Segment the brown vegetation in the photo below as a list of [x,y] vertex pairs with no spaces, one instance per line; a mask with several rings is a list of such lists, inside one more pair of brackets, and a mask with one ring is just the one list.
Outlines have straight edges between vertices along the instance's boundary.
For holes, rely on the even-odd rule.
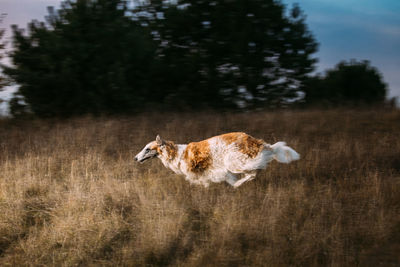
[[[400,215],[400,111],[356,111],[334,110],[330,111],[315,111],[233,114],[149,114],[126,118],[82,118],[62,122],[44,121],[17,122],[13,121],[0,121],[0,265],[83,266],[91,265],[120,266],[142,265],[205,266],[274,266],[297,265],[308,266],[329,265],[338,266],[373,265],[394,266],[399,264]],[[301,154],[302,159],[288,165],[274,162],[253,181],[246,183],[236,190],[226,184],[211,184],[208,189],[192,185],[163,167],[157,159],[139,165],[133,161],[133,156],[158,134],[177,143],[186,143],[231,131],[243,131],[272,143],[283,140]]]

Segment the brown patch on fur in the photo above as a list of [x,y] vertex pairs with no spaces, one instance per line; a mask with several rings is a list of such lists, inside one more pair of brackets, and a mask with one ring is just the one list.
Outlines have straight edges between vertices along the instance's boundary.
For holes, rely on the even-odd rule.
[[265,142],[261,139],[257,139],[249,135],[242,132],[235,132],[233,133],[229,133],[221,135],[220,136],[221,139],[228,145],[233,143],[237,147],[240,152],[252,158],[256,157],[265,147]]
[[170,141],[165,141],[165,150],[167,155],[168,160],[171,160],[175,158],[177,154],[177,148],[174,142]]
[[157,143],[155,140],[150,147],[150,149],[155,150],[160,154],[164,156],[169,160],[171,160],[175,158],[177,154],[177,148],[174,142],[170,141],[164,141],[163,145],[165,149],[163,152],[162,148]]
[[246,134],[242,132],[231,132],[233,133],[228,133],[220,135],[219,137],[228,145],[234,142],[236,142]]
[[204,171],[209,168],[209,167],[212,163],[212,159],[210,153],[210,148],[209,144],[207,140],[203,140],[205,141],[195,142],[189,143],[185,149],[183,158],[187,164],[188,168],[191,172],[199,173]]
[[160,148],[158,144],[157,145],[156,141],[153,141],[149,148],[152,150],[157,150],[158,153],[160,149]]

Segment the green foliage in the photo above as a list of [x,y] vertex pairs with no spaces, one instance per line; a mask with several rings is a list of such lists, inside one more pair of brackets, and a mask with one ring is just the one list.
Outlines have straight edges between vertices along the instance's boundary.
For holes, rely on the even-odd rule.
[[[0,61],[5,55],[5,48],[6,44],[3,40],[3,38],[5,34],[5,29],[1,28],[0,29]],[[0,92],[5,86],[9,85],[9,81],[1,72],[0,74]],[[1,14],[0,15],[0,24],[2,23],[7,14],[3,13]],[[1,104],[1,99],[0,102]]]
[[247,107],[268,106],[280,106],[288,99],[296,97],[307,74],[313,71],[316,60],[310,57],[317,50],[317,44],[305,24],[305,17],[298,6],[294,6],[289,13],[279,1],[266,0],[214,1],[193,1],[181,0],[176,5],[158,1],[152,1],[150,6],[144,6],[141,10],[153,15],[145,17],[155,33],[154,39],[158,41],[161,58],[167,69],[165,79],[168,90],[177,99],[202,106],[210,106],[214,108],[243,106]]
[[334,69],[328,70],[324,76],[317,76],[312,78],[306,83],[305,92],[305,102],[308,104],[324,104],[343,105],[366,104],[378,104],[384,102],[387,91],[387,87],[383,80],[381,75],[375,67],[372,67],[368,61],[358,61],[352,60],[348,62],[342,60]]
[[15,114],[27,109],[39,116],[68,116],[80,114],[125,113],[152,108],[186,108],[209,107],[213,108],[264,107],[273,107],[285,104],[287,100],[296,97],[308,73],[312,72],[315,61],[311,56],[317,50],[317,44],[304,23],[305,17],[297,5],[288,11],[279,1],[244,0],[236,1],[178,1],[175,5],[165,1],[152,1],[129,10],[127,0],[65,0],[58,11],[50,8],[46,23],[34,21],[29,24],[27,32],[15,26],[13,30],[14,36],[14,50],[11,56],[15,67],[5,68],[5,73],[13,79],[20,87],[11,107],[15,107]]
[[125,16],[127,8],[124,1],[116,0],[103,0],[93,1],[85,0],[71,1],[62,2],[62,8],[56,12],[51,8],[46,23],[33,22],[29,24],[29,31],[26,36],[23,30],[13,27],[15,51],[11,54],[15,67],[6,69],[6,73],[12,77],[21,86],[18,92],[24,99],[34,113],[40,116],[66,116],[85,113],[112,113],[127,112],[138,108],[148,96],[146,80],[142,78],[148,72],[153,58],[154,49],[145,28],[139,26],[138,23]]

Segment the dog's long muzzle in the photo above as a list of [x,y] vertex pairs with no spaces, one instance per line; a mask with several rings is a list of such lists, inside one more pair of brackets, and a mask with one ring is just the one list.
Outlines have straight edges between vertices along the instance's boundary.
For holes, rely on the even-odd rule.
[[139,162],[140,163],[144,162],[146,160],[153,158],[157,156],[157,154],[152,155],[147,157],[145,157],[139,160],[136,155],[135,159],[134,157],[134,160]]

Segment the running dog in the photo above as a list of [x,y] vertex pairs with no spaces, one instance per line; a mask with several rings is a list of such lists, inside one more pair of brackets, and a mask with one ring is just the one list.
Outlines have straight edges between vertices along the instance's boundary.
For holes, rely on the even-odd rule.
[[135,156],[135,160],[141,163],[152,158],[157,157],[161,160],[165,167],[169,168],[177,174],[185,176],[188,181],[194,184],[198,184],[208,187],[210,182],[218,183],[225,181],[236,188],[246,182],[255,178],[258,170],[265,169],[269,163],[273,160],[283,163],[289,163],[300,158],[299,154],[284,142],[278,142],[272,145],[266,143],[261,139],[257,139],[243,132],[234,132],[217,136],[198,142],[192,142],[188,144],[175,144],[174,142],[164,140],[158,135],[155,140],[149,143]]

